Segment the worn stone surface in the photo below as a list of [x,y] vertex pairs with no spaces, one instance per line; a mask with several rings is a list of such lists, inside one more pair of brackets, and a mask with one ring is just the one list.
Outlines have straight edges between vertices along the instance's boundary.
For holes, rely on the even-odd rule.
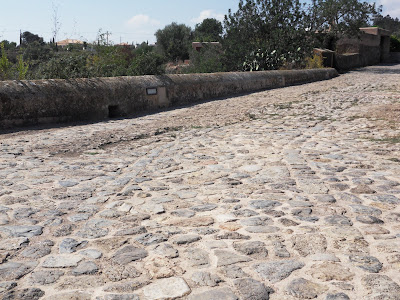
[[242,255],[238,255],[232,252],[224,250],[215,250],[214,253],[217,258],[217,266],[224,266],[238,263],[251,261],[251,258]]
[[35,267],[36,267],[37,263],[32,261],[30,262],[26,262],[22,263],[16,262],[8,262],[1,264],[0,265],[0,276],[2,280],[7,281],[16,280],[21,278],[32,271]]
[[351,255],[349,258],[350,262],[356,266],[371,273],[378,273],[382,268],[382,264],[377,258],[372,256],[358,255]]
[[242,279],[238,279],[234,281],[234,285],[236,289],[240,295],[242,300],[268,300],[269,298],[269,294],[274,291],[271,288],[267,287],[262,283],[251,278],[244,278]]
[[59,278],[65,274],[65,272],[60,270],[45,270],[41,271],[37,271],[33,272],[30,276],[30,279],[33,285],[38,285],[38,284],[42,285],[46,285],[51,284],[57,281]]
[[14,290],[10,291],[3,296],[2,299],[7,300],[17,299],[24,300],[37,300],[41,298],[46,294],[43,290],[36,288],[25,288],[27,289],[18,290]]
[[292,244],[293,249],[294,249],[302,256],[307,256],[311,254],[320,253],[326,252],[325,251],[327,247],[327,242],[326,237],[320,234],[306,234],[304,235],[295,235],[291,238]]
[[227,288],[221,288],[219,289],[215,289],[203,292],[189,295],[188,300],[201,300],[205,299],[222,300],[239,300],[239,298],[233,293],[231,289]]
[[82,258],[78,256],[66,255],[59,255],[57,256],[48,256],[44,261],[42,265],[45,268],[62,268],[75,267],[82,259]]
[[191,280],[197,285],[200,286],[209,286],[213,287],[218,285],[222,280],[220,277],[214,274],[212,274],[208,272],[196,272],[191,276]]
[[[155,297],[190,299],[297,299],[317,296],[321,299],[395,299],[399,296],[400,244],[400,163],[399,123],[400,65],[368,67],[344,74],[332,80],[250,94],[132,118],[110,120],[105,122],[52,128],[0,132],[0,294],[9,298],[37,297],[44,291],[40,299],[123,299],[148,299],[146,292]],[[166,296],[173,285],[163,280],[172,279],[180,287],[171,290],[172,296]]]
[[349,281],[353,279],[355,275],[354,273],[353,273],[347,268],[341,265],[341,264],[329,262],[323,262],[323,263],[315,265],[313,265],[310,272],[313,277],[322,281],[329,281],[333,280],[342,281]]
[[287,287],[287,293],[297,298],[304,299],[313,299],[324,293],[328,289],[326,286],[309,281],[303,278],[299,278],[292,280]]
[[385,275],[372,274],[363,277],[362,280],[363,287],[368,291],[368,299],[395,299],[399,297],[400,291],[400,285],[389,277]]
[[146,257],[149,254],[146,250],[132,246],[124,246],[126,247],[120,249],[114,254],[112,259],[117,263],[123,265],[124,265],[133,261],[139,260]]
[[163,299],[174,299],[185,296],[191,292],[191,291],[184,279],[175,277],[165,279],[161,279],[143,288],[143,293],[146,298],[150,300]]
[[284,261],[279,261],[257,264],[259,265],[254,265],[254,268],[263,279],[268,280],[274,283],[284,279],[288,277],[294,271],[302,268],[306,265],[301,262],[293,260],[282,260]]

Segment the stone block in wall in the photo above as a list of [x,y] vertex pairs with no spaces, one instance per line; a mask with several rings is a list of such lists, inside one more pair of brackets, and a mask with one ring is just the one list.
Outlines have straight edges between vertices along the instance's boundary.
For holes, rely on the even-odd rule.
[[319,56],[322,57],[323,62],[323,66],[327,68],[333,68],[334,66],[334,61],[335,51],[330,50],[328,49],[314,48],[314,54]]
[[335,68],[340,71],[345,71],[357,68],[362,66],[363,64],[362,59],[359,53],[351,53],[349,54],[336,54],[335,57]]

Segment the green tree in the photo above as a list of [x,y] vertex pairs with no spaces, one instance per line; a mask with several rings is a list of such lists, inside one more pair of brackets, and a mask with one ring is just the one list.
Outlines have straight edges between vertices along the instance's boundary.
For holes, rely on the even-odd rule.
[[392,35],[390,39],[390,51],[393,52],[400,52],[400,38],[393,35]]
[[87,66],[87,54],[70,54],[66,55],[60,55],[52,57],[50,60],[41,63],[38,67],[33,76],[38,79],[58,79],[81,78],[90,77],[90,72]]
[[222,61],[223,53],[222,49],[220,45],[204,44],[200,51],[192,49],[190,52],[190,61],[191,65],[188,70],[191,73],[209,73],[220,72],[224,71],[224,67]]
[[40,44],[41,45],[45,44],[43,38],[39,36],[28,31],[26,31],[22,33],[21,38],[21,44],[25,46],[32,43],[36,42]]
[[12,51],[13,51],[17,48],[17,44],[14,42],[10,42],[6,40],[4,40],[0,42],[1,43],[3,44],[5,50]]
[[29,69],[29,63],[24,61],[23,59],[23,55],[21,54],[17,57],[16,70],[18,75],[17,76],[19,80],[23,80],[25,79]]
[[194,40],[198,42],[216,42],[221,41],[222,34],[223,32],[223,27],[221,22],[213,18],[209,18],[205,19],[200,23],[195,26],[194,35]]
[[11,69],[12,65],[8,59],[7,56],[5,49],[4,43],[0,43],[1,52],[0,63],[0,80],[6,80],[11,79]]
[[190,43],[192,32],[191,28],[183,24],[178,24],[174,22],[172,24],[168,25],[163,29],[158,30],[155,34],[157,41],[157,47],[164,56],[169,60],[174,61],[178,59],[184,60],[189,58],[189,51]]
[[360,27],[370,26],[372,18],[381,9],[376,7],[375,3],[364,2],[359,0],[313,0],[310,9],[310,15],[312,18],[311,27],[310,25],[311,30],[326,33],[328,39],[330,39],[330,45],[334,47],[334,45],[338,38],[343,35],[352,36],[358,36]]
[[[261,66],[259,70],[265,68],[278,68],[286,62],[297,60],[307,54],[312,46],[312,42],[310,41],[311,33],[308,29],[309,23],[308,17],[300,0],[240,0],[238,10],[234,14],[230,9],[224,20],[225,34],[223,42],[225,50],[225,65],[228,70],[239,70],[250,61],[256,59]],[[265,62],[271,59],[271,52],[274,60],[282,57],[286,59],[279,59],[279,64],[266,64]],[[260,56],[255,54],[260,52]]]
[[165,61],[162,56],[152,51],[142,53],[136,56],[132,62],[128,69],[128,75],[138,76],[139,75],[159,75],[165,73],[165,69],[163,65]]
[[376,14],[378,15],[375,15],[373,21],[373,25],[390,31],[391,33],[399,38],[400,38],[400,22],[399,18],[393,18],[389,15],[385,16],[385,17],[380,14]]

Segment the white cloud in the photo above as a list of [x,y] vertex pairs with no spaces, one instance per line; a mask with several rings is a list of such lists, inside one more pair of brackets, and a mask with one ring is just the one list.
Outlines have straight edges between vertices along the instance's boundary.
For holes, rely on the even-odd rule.
[[199,16],[196,18],[191,19],[191,22],[197,24],[197,23],[201,23],[204,19],[210,18],[214,18],[220,21],[223,21],[225,15],[216,13],[214,10],[204,10],[202,11],[201,11]]
[[134,16],[126,22],[126,26],[127,25],[132,28],[142,28],[148,26],[156,26],[160,24],[160,23],[158,20],[150,18],[150,17],[146,15],[141,14],[139,15]]
[[383,11],[382,13],[384,16],[388,14],[392,17],[396,17],[400,18],[400,0],[380,0],[376,2],[379,5],[383,5]]

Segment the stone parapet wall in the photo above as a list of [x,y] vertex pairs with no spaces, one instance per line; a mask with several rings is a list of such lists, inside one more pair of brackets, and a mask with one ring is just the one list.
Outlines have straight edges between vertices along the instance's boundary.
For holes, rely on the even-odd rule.
[[390,56],[389,62],[394,63],[400,63],[400,52],[392,52],[391,51]]
[[0,82],[0,129],[21,126],[78,121],[98,121],[113,117],[125,117],[148,111],[152,111],[162,108],[189,104],[204,100],[231,96],[239,94],[329,79],[338,75],[335,69],[314,69],[310,70],[272,71],[248,73],[243,72],[231,73],[197,74],[150,76],[103,78],[77,79],[63,80],[58,79],[27,81],[6,81]]

